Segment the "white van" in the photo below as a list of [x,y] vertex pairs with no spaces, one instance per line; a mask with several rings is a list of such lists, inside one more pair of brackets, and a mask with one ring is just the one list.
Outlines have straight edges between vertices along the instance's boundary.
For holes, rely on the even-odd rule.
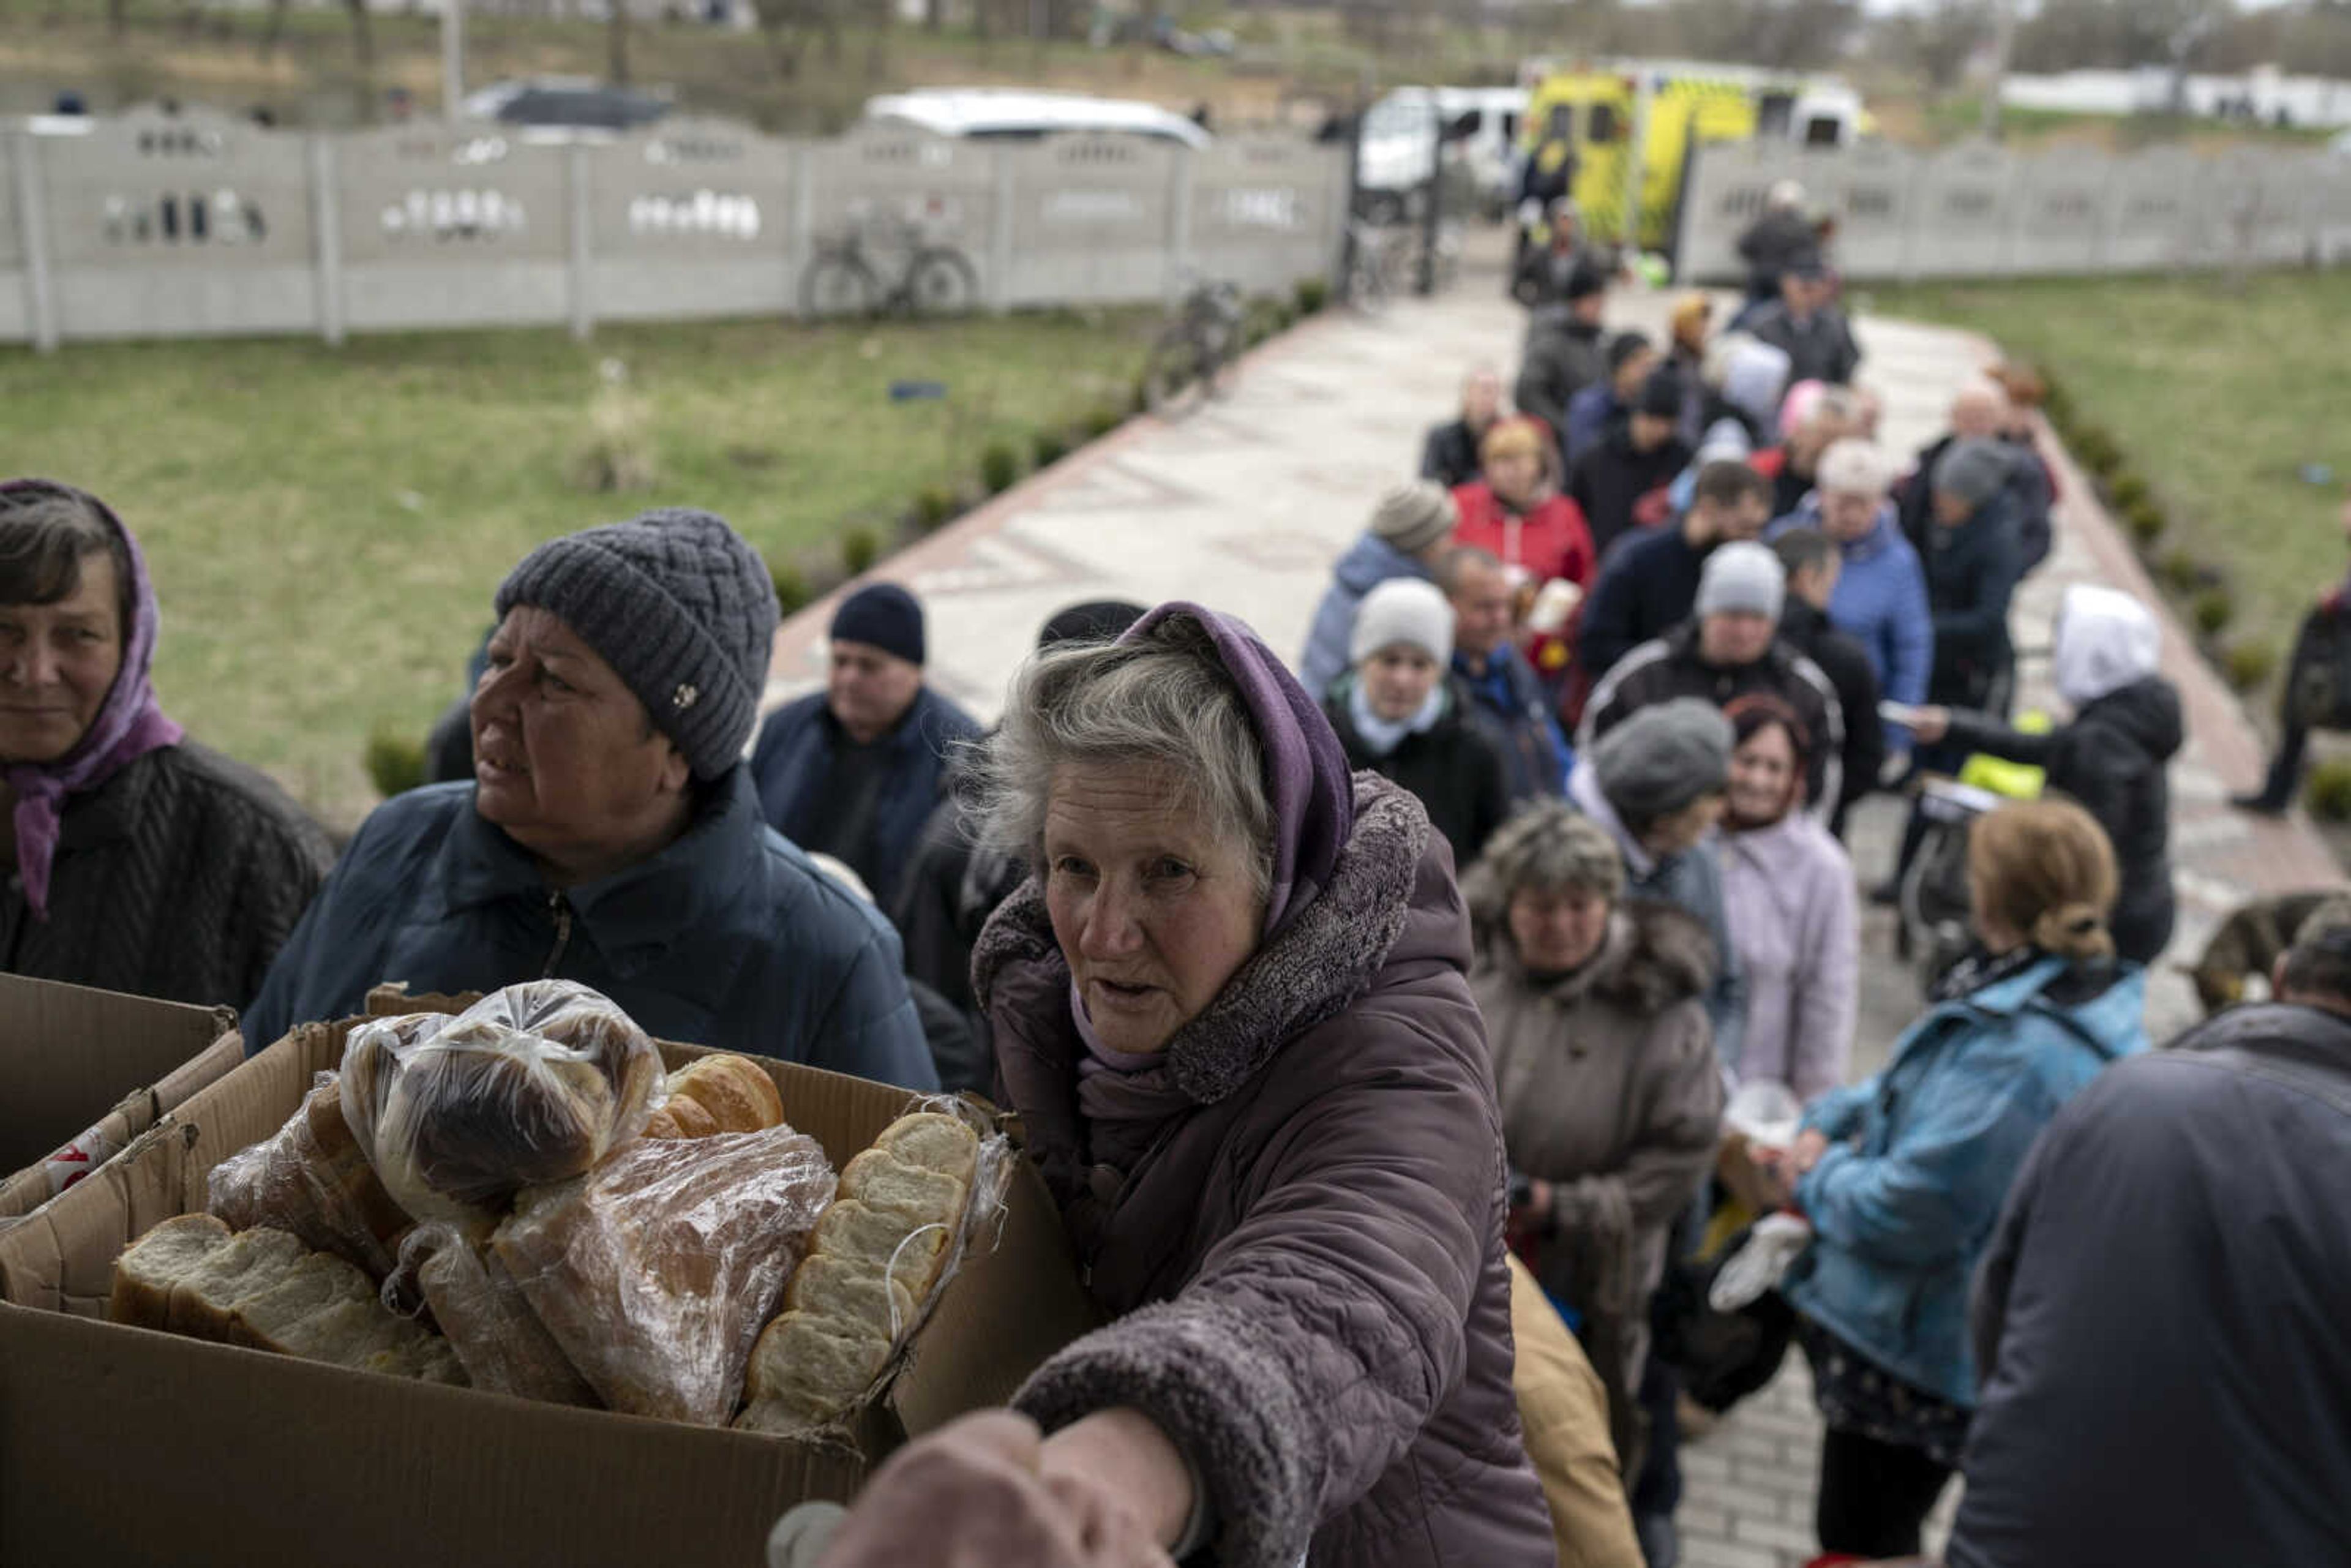
[[866,121],[914,125],[943,136],[993,140],[1033,140],[1061,133],[1116,133],[1138,135],[1197,150],[1210,146],[1212,136],[1191,120],[1146,102],[1013,89],[928,89],[873,97],[863,107]]
[[1374,103],[1364,115],[1358,157],[1358,180],[1363,211],[1374,223],[1401,218],[1410,193],[1429,183],[1437,130],[1440,123],[1460,127],[1461,139],[1447,145],[1446,156],[1465,165],[1482,207],[1495,214],[1506,209],[1515,183],[1515,141],[1530,95],[1523,88],[1400,87]]

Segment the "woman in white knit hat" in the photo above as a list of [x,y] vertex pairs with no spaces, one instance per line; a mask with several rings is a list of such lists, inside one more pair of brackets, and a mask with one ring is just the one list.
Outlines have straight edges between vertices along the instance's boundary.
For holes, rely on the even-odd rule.
[[1427,581],[1398,579],[1379,584],[1362,601],[1350,636],[1350,670],[1323,696],[1324,711],[1344,747],[1351,768],[1374,770],[1415,794],[1452,846],[1457,868],[1468,865],[1509,810],[1501,744],[1478,709],[1449,675],[1454,612],[1442,592]]

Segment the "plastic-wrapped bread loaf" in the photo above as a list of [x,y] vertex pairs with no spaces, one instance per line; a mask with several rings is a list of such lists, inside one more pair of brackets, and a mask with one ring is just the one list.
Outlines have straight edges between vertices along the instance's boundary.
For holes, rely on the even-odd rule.
[[639,1139],[620,1147],[581,1179],[524,1191],[493,1238],[492,1249],[568,1359],[611,1408],[705,1425],[723,1425],[739,1402],[745,1363],[837,1182],[816,1141],[781,1126],[686,1140]]
[[651,1039],[605,997],[569,981],[536,981],[494,992],[459,1016],[420,1029],[417,1017],[371,1021],[351,1031],[341,1065],[343,1105],[348,1123],[386,1188],[410,1214],[486,1231],[493,1212],[521,1187],[551,1184],[580,1176],[622,1142],[636,1137],[664,1098],[663,1064]]
[[666,1139],[705,1137],[715,1134],[759,1131],[783,1124],[784,1116],[780,1095],[770,1076],[747,1057],[722,1053],[701,1058],[667,1075],[667,1101],[646,1122],[643,1137]]
[[788,1309],[760,1334],[747,1372],[747,1406],[734,1423],[739,1427],[779,1434],[801,1433],[837,1425],[867,1396],[939,1281],[966,1223],[978,1168],[979,1139],[961,1118],[935,1113],[917,1113],[899,1119],[843,1169],[838,1199],[818,1222],[809,1254],[787,1293]]
[[498,1258],[448,1225],[419,1225],[402,1249],[402,1269],[413,1269],[419,1291],[475,1387],[546,1402],[593,1407],[601,1402],[538,1319]]
[[413,1221],[381,1186],[344,1117],[338,1074],[320,1073],[316,1086],[276,1135],[223,1161],[208,1176],[208,1208],[235,1231],[263,1227],[289,1232],[312,1249],[342,1257],[380,1281],[392,1270],[402,1239]]
[[341,1258],[312,1251],[289,1233],[266,1228],[234,1232],[215,1216],[197,1213],[164,1221],[126,1249],[117,1262],[108,1316],[117,1322],[365,1370],[458,1385],[467,1380],[445,1341],[381,1306],[368,1276]]

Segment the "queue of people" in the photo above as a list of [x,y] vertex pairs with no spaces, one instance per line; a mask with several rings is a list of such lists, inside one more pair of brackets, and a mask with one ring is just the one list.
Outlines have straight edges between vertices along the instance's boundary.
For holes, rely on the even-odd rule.
[[[549,975],[594,985],[659,1036],[810,1063],[914,1090],[978,1089],[1017,1115],[1102,1320],[990,1411],[907,1446],[833,1532],[825,1568],[944,1562],[943,1531],[1023,1563],[1674,1564],[1681,1375],[1652,1328],[1668,1284],[1753,1192],[1802,1227],[1778,1285],[1826,1422],[1814,1526],[1825,1552],[1905,1557],[1954,1474],[1969,1486],[1950,1558],[1964,1568],[2048,1568],[2105,1557],[2074,1499],[2126,1501],[2101,1451],[2160,1425],[2217,1475],[2202,1515],[2185,1459],[2132,1561],[2325,1561],[2351,1482],[2351,1366],[2323,1304],[2351,1283],[2351,1233],[2315,1180],[2351,1150],[2351,898],[2309,914],[2273,974],[2275,998],[2150,1055],[2143,991],[2173,925],[2165,767],[2185,737],[2150,612],[2116,590],[2069,590],[2052,648],[2064,724],[2011,725],[2009,612],[2050,498],[2015,439],[2022,379],[1970,388],[1907,479],[1877,447],[1832,273],[1776,193],[1738,344],[1683,300],[1666,348],[1601,331],[1609,276],[1578,257],[1535,314],[1513,408],[1485,370],[1337,564],[1293,673],[1251,628],[1207,605],[1085,603],[1053,618],[987,731],[932,684],[928,618],[904,587],[859,584],[831,612],[824,687],[758,717],[779,612],[766,563],[722,518],[676,507],[547,540],[506,577],[461,728],[470,775],[387,800],[340,852],[268,781],[188,740],[152,694],[157,603],[131,531],[95,497],[42,480],[0,484],[0,744],[10,878],[0,918],[7,969],[242,1009],[253,1050],[299,1022],[350,1015],[381,981],[453,994]],[[1979,752],[2045,768],[2051,798],[1991,810],[1967,841],[1973,941],[1870,1079],[1846,1083],[1860,1009],[1860,888],[1840,833],[1854,800]],[[1766,1087],[1804,1108],[1784,1144],[1731,1134],[1733,1097]],[[2171,1353],[2210,1336],[2221,1373]]]

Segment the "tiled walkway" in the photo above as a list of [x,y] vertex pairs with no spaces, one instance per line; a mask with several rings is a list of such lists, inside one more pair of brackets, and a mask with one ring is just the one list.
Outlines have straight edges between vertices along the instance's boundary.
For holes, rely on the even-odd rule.
[[[879,575],[907,583],[929,606],[933,681],[986,719],[1000,706],[1005,683],[1053,610],[1084,598],[1196,599],[1246,616],[1280,652],[1298,649],[1333,557],[1359,532],[1383,486],[1413,472],[1424,428],[1447,415],[1463,373],[1481,361],[1514,371],[1523,319],[1488,280],[1473,274],[1442,300],[1404,302],[1377,320],[1328,313],[1253,355],[1230,399],[1179,426],[1136,421],[883,564]],[[2190,739],[2171,771],[2181,918],[2171,957],[2198,952],[2218,919],[2248,895],[2339,878],[2325,846],[2300,819],[2268,823],[2229,811],[2224,793],[2258,780],[2262,746],[2239,706],[2168,613],[2163,663],[2186,701]],[[1693,1568],[1783,1568],[1812,1556],[1811,1512],[1820,1434],[1799,1356],[1779,1380],[1687,1449],[1683,1560]],[[1906,454],[1936,434],[1958,381],[1993,356],[1990,345],[1966,334],[1896,321],[1864,319],[1865,381],[1886,395],[1885,444]],[[2019,645],[2044,648],[2062,587],[2081,580],[2108,582],[2158,602],[2137,560],[2062,453],[2058,551],[2021,592],[2013,619]],[[1912,978],[1892,957],[1888,915],[1874,911],[1865,933],[1864,996],[1855,1072],[1872,1071],[1918,1004]],[[816,679],[829,601],[793,616],[778,637],[772,700]],[[1889,864],[1898,810],[1881,799],[1856,813],[1853,849],[1865,883]],[[2193,995],[2167,964],[2152,988],[2148,1028],[2160,1040],[2195,1016]],[[1667,302],[1657,295],[1623,300],[1623,322],[1658,328]],[[2051,702],[2028,672],[2022,701]]]

